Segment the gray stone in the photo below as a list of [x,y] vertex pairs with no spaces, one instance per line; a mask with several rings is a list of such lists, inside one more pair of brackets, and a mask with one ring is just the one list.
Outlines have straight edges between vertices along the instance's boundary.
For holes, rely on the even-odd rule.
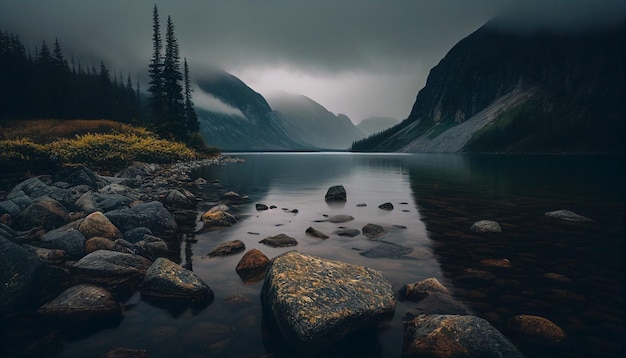
[[249,202],[249,198],[247,196],[243,196],[235,192],[231,191],[224,194],[220,197],[220,200],[226,204],[230,205],[237,204],[241,204]]
[[111,290],[122,290],[133,289],[140,283],[151,264],[151,261],[139,255],[130,254],[105,250],[100,250],[87,255],[73,265],[72,270],[80,282],[91,283],[102,286]]
[[79,165],[79,166],[68,168],[56,173],[54,177],[56,181],[61,181],[69,183],[71,186],[84,185],[88,186],[94,190],[98,190],[98,189],[110,184],[110,181],[100,176],[85,166]]
[[35,199],[43,195],[44,195],[44,190],[48,186],[39,179],[35,177],[25,180],[17,185],[6,195],[6,199],[9,200],[26,195],[30,197],[31,199]]
[[368,223],[362,229],[362,234],[371,239],[375,239],[384,236],[387,232],[384,227],[383,227],[379,225]]
[[191,303],[210,302],[215,298],[213,292],[208,285],[201,280],[196,274],[165,258],[158,258],[149,268],[141,285],[140,289],[142,297],[152,300],[165,301],[182,301]]
[[223,211],[211,211],[209,210],[202,215],[201,219],[203,222],[205,227],[224,227],[231,226],[236,223],[237,223],[237,219],[231,214],[227,212]]
[[383,241],[378,245],[370,249],[364,251],[359,254],[369,258],[399,258],[412,252],[413,250],[409,248],[396,244]]
[[53,249],[59,249],[65,251],[69,259],[76,260],[81,258],[86,254],[85,247],[86,239],[80,231],[73,229],[67,230],[56,230],[46,233],[42,238],[42,242],[40,246]]
[[255,209],[258,211],[264,211],[269,209],[269,207],[267,205],[259,203],[258,203],[256,204],[255,205]]
[[0,215],[7,214],[8,214],[13,217],[17,217],[21,212],[21,208],[11,200],[6,200],[4,201],[0,201]]
[[378,208],[379,208],[386,211],[390,211],[394,209],[393,203],[387,202],[378,206]]
[[421,314],[437,314],[460,315],[471,315],[470,310],[451,296],[447,294],[439,292],[433,292],[428,294],[421,300],[420,300],[415,308],[416,312],[415,317]]
[[299,245],[298,244],[297,240],[285,234],[277,234],[279,235],[271,236],[263,239],[258,242],[271,247],[286,247]]
[[44,196],[37,199],[23,211],[21,213],[15,221],[15,225],[18,229],[27,230],[37,226],[43,226],[47,231],[64,225],[69,221],[68,210],[59,202],[49,197]]
[[331,344],[356,331],[376,326],[382,321],[393,316],[396,303],[391,284],[380,272],[366,267],[337,261],[333,261],[292,251],[279,256],[274,259],[266,275],[261,294],[261,300],[268,313],[288,342],[292,343],[301,350],[308,351]]
[[326,194],[325,195],[325,201],[329,202],[336,201],[344,201],[344,203],[347,199],[347,194],[345,189],[343,185],[336,185],[338,186],[333,186],[328,189]]
[[173,215],[158,201],[138,204],[128,209],[120,209],[104,213],[105,215],[122,233],[137,227],[145,227],[151,230],[154,235],[166,240],[177,238],[176,237],[178,226]]
[[502,232],[501,226],[498,222],[489,220],[481,220],[476,222],[472,225],[470,229],[475,232],[480,233],[498,233]]
[[148,234],[144,235],[143,239],[137,242],[133,246],[136,253],[151,260],[154,260],[159,257],[166,257],[171,254],[166,242],[160,238]]
[[79,285],[71,287],[64,291],[56,298],[38,309],[37,313],[46,318],[65,321],[80,322],[95,320],[122,319],[122,314],[121,307],[113,298],[110,292],[101,287],[85,284],[79,284]]
[[523,356],[514,345],[487,321],[478,317],[467,315],[450,315],[424,314],[404,323],[405,331],[403,357],[508,357],[514,358]]
[[544,213],[546,216],[566,221],[579,222],[589,222],[594,221],[589,218],[568,210],[557,210]]
[[348,222],[354,220],[354,217],[349,215],[335,215],[330,217],[325,220],[319,220],[321,221],[325,221],[333,223],[339,223]]
[[240,240],[233,240],[235,241],[230,241],[220,244],[206,256],[212,257],[219,256],[225,256],[235,254],[241,252],[245,250],[245,244]]
[[361,232],[357,229],[349,228],[342,228],[340,229],[333,232],[333,233],[339,236],[343,236],[352,237],[358,236]]
[[124,239],[132,244],[133,244],[142,240],[143,240],[145,234],[146,235],[153,235],[152,231],[149,229],[145,227],[137,227],[132,229],[125,232],[124,231],[123,237]]

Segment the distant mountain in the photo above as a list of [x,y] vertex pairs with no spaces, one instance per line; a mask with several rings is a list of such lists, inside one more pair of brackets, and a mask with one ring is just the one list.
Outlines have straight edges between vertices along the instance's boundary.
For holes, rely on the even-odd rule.
[[367,135],[371,135],[382,131],[400,123],[398,119],[394,118],[382,117],[371,117],[362,120],[356,127]]
[[200,123],[200,131],[207,144],[225,150],[283,150],[304,149],[305,145],[290,138],[280,126],[274,113],[265,99],[236,77],[223,71],[215,70],[198,77],[197,85],[198,89],[193,96]]
[[351,121],[348,117],[342,114],[335,115],[320,104],[305,96],[282,92],[267,98],[270,104],[276,112],[278,121],[283,129],[291,138],[308,143],[315,147],[325,149],[348,149],[353,142],[366,136]]
[[567,33],[551,33],[546,31],[522,34],[505,30],[494,21],[485,25],[455,45],[430,73],[425,86],[419,93],[409,117],[396,126],[356,143],[352,149],[358,151],[447,152],[469,151],[484,152],[624,152],[625,112],[624,59],[625,27],[623,23],[611,27]]

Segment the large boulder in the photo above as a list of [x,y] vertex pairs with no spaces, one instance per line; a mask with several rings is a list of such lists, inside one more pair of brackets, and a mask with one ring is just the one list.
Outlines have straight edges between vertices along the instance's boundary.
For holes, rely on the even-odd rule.
[[120,291],[124,292],[134,289],[143,279],[148,269],[152,263],[147,259],[139,255],[118,252],[106,250],[99,250],[87,255],[73,265],[72,270],[79,281],[85,283],[90,283],[102,286],[113,291]]
[[466,315],[454,315],[422,314],[409,321],[405,321],[405,332],[403,352],[403,357],[505,357],[509,358],[524,357],[514,345],[487,321],[479,317]]
[[24,230],[27,230],[37,226],[41,226],[47,230],[49,230],[63,226],[69,221],[69,212],[61,203],[47,196],[42,196],[35,200],[25,209],[20,214],[15,222],[16,228]]
[[145,227],[137,227],[132,229],[125,232],[124,232],[123,236],[124,240],[134,244],[144,239],[145,235],[153,235],[152,231],[149,229]]
[[347,194],[344,186],[342,185],[336,185],[338,186],[333,186],[328,189],[326,194],[325,195],[325,201],[330,202],[337,201],[341,201],[345,202],[347,199]]
[[200,279],[196,274],[165,258],[158,258],[149,268],[142,283],[140,288],[142,297],[149,300],[164,301],[180,301],[192,303],[206,303],[212,301],[215,296],[209,286]]
[[375,327],[381,321],[389,318],[394,314],[396,302],[390,282],[379,272],[366,267],[311,256],[292,251],[275,258],[267,272],[261,294],[262,301],[270,320],[274,322],[288,343],[294,344],[297,350],[315,350],[337,341],[358,330]]
[[81,284],[69,288],[61,293],[58,297],[39,308],[37,313],[46,318],[57,320],[80,322],[103,319],[118,319],[122,318],[122,313],[120,305],[114,300],[110,292],[101,287],[85,284]]
[[115,210],[105,213],[105,215],[122,233],[137,227],[147,227],[154,235],[166,240],[175,238],[178,230],[178,226],[174,217],[160,202],[156,201],[138,204],[133,207]]
[[35,199],[43,195],[47,186],[47,185],[38,178],[34,177],[23,181],[17,185],[6,195],[6,199],[9,200],[26,195],[31,198]]
[[57,295],[69,278],[62,270],[46,264],[35,255],[24,248],[0,236],[0,316],[18,309],[36,307],[44,301]]
[[79,226],[78,229],[87,239],[94,237],[102,237],[114,240],[119,239],[123,237],[118,228],[114,226],[106,216],[101,212],[97,211],[88,215]]
[[68,230],[54,230],[47,233],[42,237],[42,242],[38,245],[46,248],[62,250],[66,252],[68,259],[77,260],[83,257],[86,253],[86,239],[80,231],[73,229]]

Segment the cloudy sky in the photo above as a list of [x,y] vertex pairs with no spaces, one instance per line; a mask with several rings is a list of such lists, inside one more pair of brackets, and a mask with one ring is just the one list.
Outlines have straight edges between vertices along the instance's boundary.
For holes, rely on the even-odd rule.
[[512,28],[524,30],[547,26],[567,31],[602,23],[624,16],[624,0],[315,0],[223,0],[112,0],[104,1],[72,0],[0,0],[0,30],[15,33],[31,48],[43,40],[52,43],[58,38],[67,57],[73,56],[86,65],[98,65],[101,60],[111,69],[138,78],[146,89],[147,64],[151,56],[152,8],[157,3],[164,29],[167,15],[172,17],[182,56],[188,58],[193,76],[199,77],[210,68],[219,67],[237,76],[252,88],[266,96],[280,90],[305,95],[320,103],[333,112],[347,114],[355,123],[369,116],[388,116],[403,119],[409,114],[417,93],[424,85],[429,72],[453,45],[495,16],[501,16]]

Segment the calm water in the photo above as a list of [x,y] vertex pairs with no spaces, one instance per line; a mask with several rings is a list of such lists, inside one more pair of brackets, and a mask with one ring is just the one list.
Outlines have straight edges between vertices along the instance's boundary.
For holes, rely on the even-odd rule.
[[[512,339],[526,356],[619,356],[623,348],[624,326],[624,243],[624,157],[571,156],[427,155],[304,154],[236,154],[246,162],[206,168],[196,174],[211,182],[217,179],[228,189],[250,197],[252,203],[240,206],[239,223],[232,227],[196,235],[197,243],[182,243],[181,263],[189,265],[215,291],[215,301],[203,310],[170,311],[148,305],[135,296],[130,299],[124,318],[117,327],[102,329],[85,337],[68,337],[61,357],[99,356],[110,348],[118,346],[148,349],[150,357],[195,357],[206,356],[249,357],[275,353],[277,344],[264,326],[259,299],[262,282],[244,285],[234,270],[242,254],[209,259],[205,255],[221,242],[238,239],[245,242],[247,249],[257,248],[270,258],[294,248],[271,248],[257,242],[268,236],[284,233],[298,239],[296,249],[305,253],[367,266],[382,271],[397,290],[404,284],[432,277],[437,278],[477,315],[486,319]],[[507,329],[506,320],[516,314],[536,314],[548,318],[562,327],[568,335],[569,341],[561,347],[543,347],[513,336]],[[368,357],[400,357],[403,337],[402,317],[415,303],[399,302],[394,319],[380,326],[375,340],[368,336],[345,350]],[[360,254],[380,244],[360,235],[351,239],[331,234],[339,225],[360,229],[368,222],[390,227],[386,240],[410,249],[411,253],[402,258],[369,258]],[[555,209],[569,209],[594,219],[593,223],[580,224],[550,220],[542,214]],[[492,219],[502,223],[504,233],[496,235],[477,235],[468,230],[479,219]],[[328,186],[343,184],[349,197],[345,205],[329,206],[323,199]],[[335,214],[353,215],[356,220],[341,224],[314,221]],[[513,267],[499,268],[485,266],[483,259],[508,259]],[[332,237],[324,241],[304,235],[310,225]],[[231,305],[226,298],[233,295],[241,295],[251,300],[248,304]],[[545,278],[544,273],[556,273],[567,276],[572,282],[558,282]],[[254,203],[278,206],[272,210],[256,212]],[[384,202],[392,202],[395,208],[389,212],[377,209]],[[469,274],[477,270],[489,273],[487,278]],[[297,215],[282,209],[298,209]]]

